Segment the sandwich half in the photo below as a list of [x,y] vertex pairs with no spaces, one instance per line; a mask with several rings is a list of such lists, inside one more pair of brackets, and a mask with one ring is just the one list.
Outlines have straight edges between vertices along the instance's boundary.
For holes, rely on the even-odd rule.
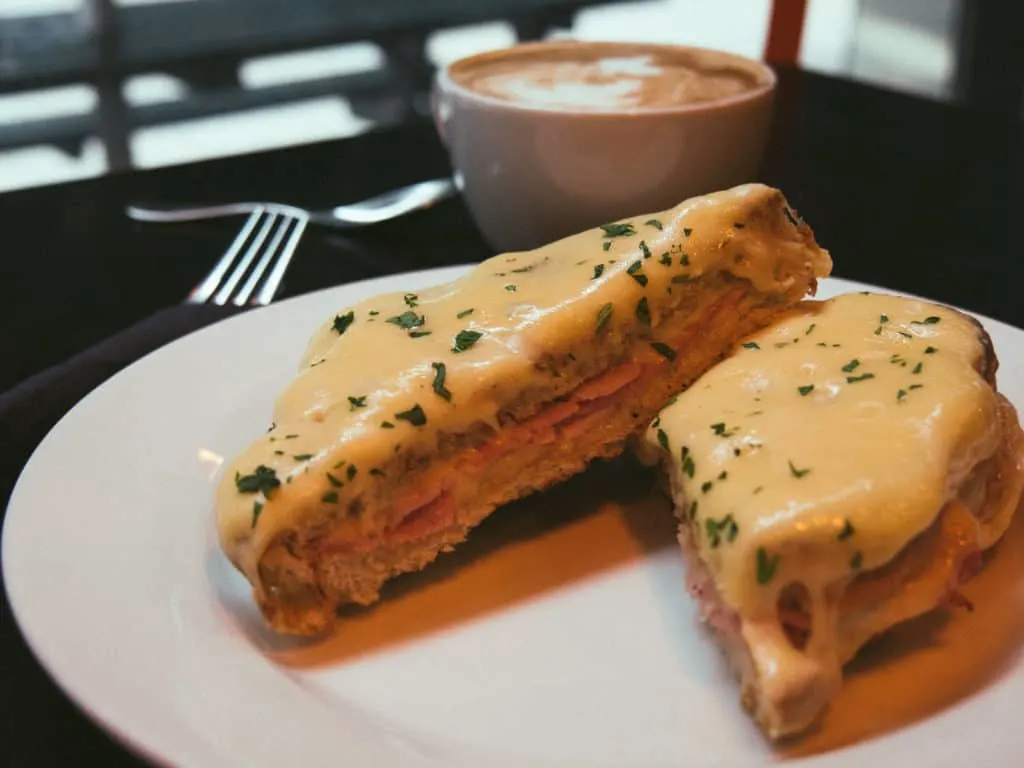
[[313,334],[296,377],[277,398],[271,428],[228,464],[216,495],[216,517],[222,550],[251,583],[254,597],[268,624],[284,634],[313,635],[329,629],[340,605],[374,603],[385,580],[421,568],[458,542],[496,507],[581,472],[591,460],[620,454],[629,439],[638,438],[669,397],[686,387],[744,337],[816,289],[816,280],[830,272],[831,260],[777,190],[755,183],[685,201],[673,209],[605,225],[532,251],[504,254],[484,261],[459,280],[425,290],[377,296],[336,312]]
[[840,684],[842,668],[870,638],[904,621],[943,606],[966,603],[956,588],[977,571],[983,556],[1004,534],[1017,507],[1024,482],[1024,440],[1015,409],[996,389],[997,359],[988,335],[976,321],[950,308],[892,295],[848,294],[823,302],[805,302],[769,327],[745,339],[732,354],[662,411],[647,431],[647,445],[662,459],[679,523],[679,537],[687,563],[687,585],[741,679],[741,700],[771,740],[799,733],[815,722]]

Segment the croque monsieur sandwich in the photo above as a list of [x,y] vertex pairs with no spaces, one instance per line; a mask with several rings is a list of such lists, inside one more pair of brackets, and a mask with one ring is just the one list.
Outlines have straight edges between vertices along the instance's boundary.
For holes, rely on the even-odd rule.
[[821,302],[808,302],[752,336],[660,413],[647,432],[647,445],[662,458],[680,526],[679,536],[687,562],[687,584],[741,679],[741,701],[772,740],[797,733],[812,725],[841,683],[841,668],[871,638],[896,624],[941,606],[966,602],[956,587],[976,572],[983,554],[1002,537],[1017,506],[1024,481],[1024,442],[1015,409],[996,389],[997,359],[985,330],[971,318],[946,307],[890,295],[852,294]]
[[595,228],[533,251],[495,255],[452,283],[413,293],[380,295],[341,310],[314,333],[296,377],[276,401],[271,429],[227,466],[215,502],[222,550],[252,584],[254,597],[269,625],[282,633],[310,635],[329,629],[340,605],[374,603],[385,580],[421,568],[457,543],[496,507],[578,473],[593,459],[618,455],[630,438],[640,438],[656,412],[743,338],[816,289],[816,279],[830,273],[831,261],[777,190],[754,184],[688,200],[673,209]]

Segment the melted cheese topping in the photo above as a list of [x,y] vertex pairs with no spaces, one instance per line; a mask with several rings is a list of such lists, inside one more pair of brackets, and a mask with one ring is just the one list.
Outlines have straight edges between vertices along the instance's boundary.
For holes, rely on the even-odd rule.
[[[373,483],[388,482],[376,468],[400,452],[434,449],[440,432],[457,433],[481,421],[495,424],[501,406],[550,374],[534,365],[549,355],[564,355],[599,344],[602,334],[637,326],[640,300],[645,300],[655,339],[660,318],[673,307],[672,286],[725,271],[750,281],[758,291],[799,298],[815,276],[827,275],[832,264],[805,227],[797,227],[779,191],[753,183],[685,202],[675,208],[588,231],[530,252],[503,254],[484,261],[461,279],[412,294],[397,293],[372,297],[331,317],[313,335],[297,376],[276,401],[273,430],[253,443],[227,467],[217,493],[216,508],[222,546],[232,561],[258,586],[258,561],[275,535],[315,518],[342,519],[345,505]],[[344,523],[357,528],[364,522],[357,518]]]
[[[648,442],[671,454],[673,495],[723,601],[742,617],[742,631],[761,679],[762,694],[794,720],[806,722],[838,681],[841,664],[880,626],[873,625],[848,644],[837,638],[838,600],[844,586],[859,573],[887,564],[919,533],[929,528],[974,467],[995,453],[1000,444],[999,396],[974,368],[985,353],[977,326],[960,313],[918,300],[886,295],[851,294],[812,304],[753,337],[662,412],[648,431]],[[806,653],[796,650],[785,638],[776,615],[780,590],[793,581],[808,586],[813,629]]]

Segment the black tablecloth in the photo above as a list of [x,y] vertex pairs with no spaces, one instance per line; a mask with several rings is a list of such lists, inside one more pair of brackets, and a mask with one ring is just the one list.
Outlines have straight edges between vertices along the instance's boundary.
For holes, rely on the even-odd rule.
[[[313,206],[353,200],[406,183],[449,173],[447,159],[426,122],[345,140],[154,171],[138,172],[0,196],[0,291],[0,424],[0,502],[2,506],[28,453],[63,412],[100,381],[157,346],[225,315],[225,309],[179,307],[179,302],[233,236],[235,222],[163,227],[128,222],[122,212],[129,201],[272,199]],[[1024,305],[1016,298],[1024,268],[1017,226],[1024,195],[1024,127],[1018,122],[789,69],[781,72],[777,115],[761,179],[782,189],[833,255],[836,275],[924,295],[1024,326]],[[285,296],[348,281],[410,269],[473,262],[490,255],[460,200],[453,200],[401,220],[344,235],[309,229],[282,288]],[[0,609],[0,755],[5,766],[77,765],[96,757],[108,766],[139,764],[73,708],[38,667],[17,632],[4,596]]]

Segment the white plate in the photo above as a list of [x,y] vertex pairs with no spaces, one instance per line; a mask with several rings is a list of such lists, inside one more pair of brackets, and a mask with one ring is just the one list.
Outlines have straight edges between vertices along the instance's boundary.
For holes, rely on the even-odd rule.
[[[737,687],[699,626],[685,589],[668,506],[625,474],[591,473],[553,492],[495,513],[461,548],[420,574],[398,580],[374,609],[351,612],[331,640],[310,645],[282,640],[263,630],[243,581],[216,548],[210,504],[220,464],[265,428],[274,397],[292,376],[308,337],[324,318],[349,303],[382,291],[409,290],[457,277],[464,267],[385,278],[308,295],[218,323],[147,356],[97,389],[68,414],[35,451],[11,498],[3,539],[4,574],[16,617],[38,658],[73,700],[118,737],[158,762],[187,766],[612,765],[751,766],[785,758],[813,766],[1018,764],[1024,743],[1019,714],[1024,706],[1024,525],[1015,525],[998,558],[966,591],[978,608],[951,621],[920,621],[860,660],[820,731],[788,752],[770,751],[737,703]],[[984,318],[1001,360],[1000,384],[1019,408],[1024,404],[1024,332]],[[835,279],[822,281],[822,297],[865,287]]]

